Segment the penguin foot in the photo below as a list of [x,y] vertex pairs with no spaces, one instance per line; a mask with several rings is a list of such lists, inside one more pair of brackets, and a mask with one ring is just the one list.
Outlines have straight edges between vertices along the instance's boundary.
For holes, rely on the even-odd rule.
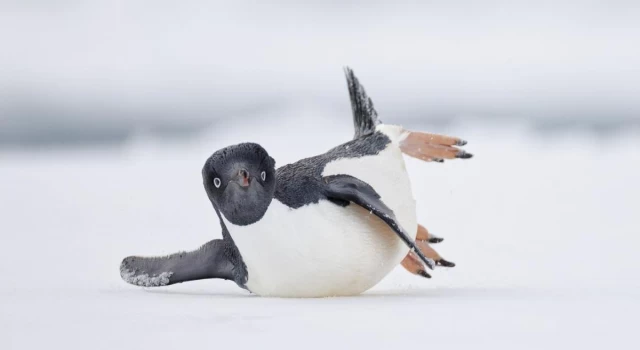
[[419,270],[417,274],[425,278],[429,278],[430,280],[431,276],[430,274],[428,274],[425,270]]
[[[449,267],[455,267],[455,263],[444,259],[440,256],[438,252],[431,247],[430,244],[439,243],[443,241],[443,238],[431,234],[423,225],[418,225],[418,229],[416,237],[416,245],[425,256],[433,260],[436,266]],[[427,278],[432,278],[424,269],[424,267],[418,257],[411,251],[403,260],[401,264],[405,269],[411,273]]]
[[448,261],[441,257],[437,251],[430,246],[428,241],[420,240],[416,240],[416,244],[426,257],[427,257],[435,261],[436,266],[450,267],[454,267],[455,263]]
[[418,225],[418,229],[416,237],[417,242],[418,241],[427,241],[428,243],[435,244],[442,242],[444,238],[439,237],[429,232],[424,226],[420,225]]
[[404,138],[400,143],[400,147],[402,152],[412,157],[425,161],[429,161],[442,163],[446,159],[470,159],[473,155],[455,146],[465,146],[467,142],[459,138],[436,134],[407,131],[405,129],[405,134]]
[[436,260],[435,259],[436,265],[446,267],[455,267],[455,263],[451,262],[441,258],[442,259]]
[[414,252],[410,252],[403,260],[401,264],[406,270],[413,274],[426,278],[431,278],[431,275],[426,271],[424,266],[422,262],[418,256]]
[[432,244],[436,244],[441,242],[445,239],[443,238],[432,235],[430,235],[429,239],[427,241]]
[[441,257],[430,245],[442,242],[445,239],[434,235],[427,230],[424,226],[418,224],[418,231],[416,237],[416,243],[422,252],[428,257],[434,260],[437,266],[450,267],[454,267],[455,263],[446,260]]

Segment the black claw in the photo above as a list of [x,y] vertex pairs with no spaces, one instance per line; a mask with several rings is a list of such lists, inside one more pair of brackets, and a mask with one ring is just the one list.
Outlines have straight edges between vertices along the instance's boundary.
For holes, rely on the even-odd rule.
[[431,274],[430,276],[426,271],[422,270],[420,270],[416,273],[421,276],[425,278],[431,278]]
[[432,159],[434,162],[443,163],[444,161],[444,159],[438,158],[434,158]]
[[441,242],[445,239],[440,237],[434,236],[433,235],[429,237],[428,241],[429,243],[436,244]]
[[442,266],[445,267],[455,267],[455,263],[447,261],[447,260],[440,258],[442,259],[440,259],[436,261],[436,265]]
[[465,152],[467,151],[462,150],[456,154],[456,158],[467,159],[471,158],[474,156],[470,153]]
[[463,146],[467,144],[467,141],[460,139],[456,142],[457,147],[458,146]]

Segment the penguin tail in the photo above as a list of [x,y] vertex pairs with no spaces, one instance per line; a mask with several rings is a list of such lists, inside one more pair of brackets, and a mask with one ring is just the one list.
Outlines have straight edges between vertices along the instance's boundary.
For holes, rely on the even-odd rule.
[[362,86],[351,68],[345,67],[344,69],[347,81],[353,115],[353,119],[355,131],[354,138],[358,138],[362,136],[370,134],[374,132],[377,125],[382,123],[378,118],[378,114],[374,107],[372,100],[367,94],[363,86]]

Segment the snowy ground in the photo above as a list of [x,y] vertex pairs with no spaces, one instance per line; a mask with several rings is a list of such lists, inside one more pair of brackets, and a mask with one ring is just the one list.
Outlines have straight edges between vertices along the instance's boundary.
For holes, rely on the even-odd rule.
[[[224,126],[187,143],[158,142],[140,137],[123,148],[111,149],[0,152],[0,349],[140,349],[206,345],[208,349],[281,347],[288,348],[428,348],[459,349],[480,348],[506,349],[539,348],[638,348],[637,331],[640,308],[640,280],[635,273],[640,261],[636,248],[640,240],[638,217],[640,210],[640,133],[632,130],[623,135],[600,139],[588,134],[555,134],[542,139],[516,126],[454,126],[440,130],[469,139],[467,149],[477,155],[472,161],[429,164],[408,160],[421,223],[447,239],[438,247],[443,256],[459,264],[455,269],[434,271],[432,280],[417,279],[399,268],[372,290],[359,297],[304,300],[259,298],[225,281],[206,281],[149,290],[129,286],[119,279],[119,260],[130,254],[162,254],[194,248],[220,234],[216,218],[202,189],[200,169],[208,154],[225,145],[250,140],[262,143],[281,166],[300,157],[320,153],[351,136],[350,120],[303,113],[297,119],[277,120],[284,129],[267,126],[273,115],[247,130],[240,129],[248,123]],[[326,121],[335,122],[335,131],[326,127]]]

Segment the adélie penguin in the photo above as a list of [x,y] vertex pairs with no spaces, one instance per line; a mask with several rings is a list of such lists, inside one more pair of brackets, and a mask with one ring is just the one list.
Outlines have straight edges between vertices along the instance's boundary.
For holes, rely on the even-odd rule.
[[120,273],[124,281],[137,286],[152,287],[169,285],[188,281],[213,278],[231,280],[241,287],[261,296],[298,297],[316,297],[356,295],[374,286],[399,264],[416,275],[430,277],[427,271],[436,265],[455,266],[442,258],[429,244],[442,241],[417,223],[416,207],[402,153],[426,161],[442,162],[446,159],[469,159],[472,155],[460,149],[466,142],[458,138],[406,130],[399,126],[384,124],[380,121],[372,102],[352,71],[347,67],[345,71],[352,105],[355,134],[353,139],[320,155],[300,160],[276,169],[274,160],[263,147],[254,143],[244,143],[227,147],[216,152],[205,162],[202,172],[204,187],[220,222],[223,238],[213,240],[194,251],[177,253],[162,257],[127,257],[121,262]]

